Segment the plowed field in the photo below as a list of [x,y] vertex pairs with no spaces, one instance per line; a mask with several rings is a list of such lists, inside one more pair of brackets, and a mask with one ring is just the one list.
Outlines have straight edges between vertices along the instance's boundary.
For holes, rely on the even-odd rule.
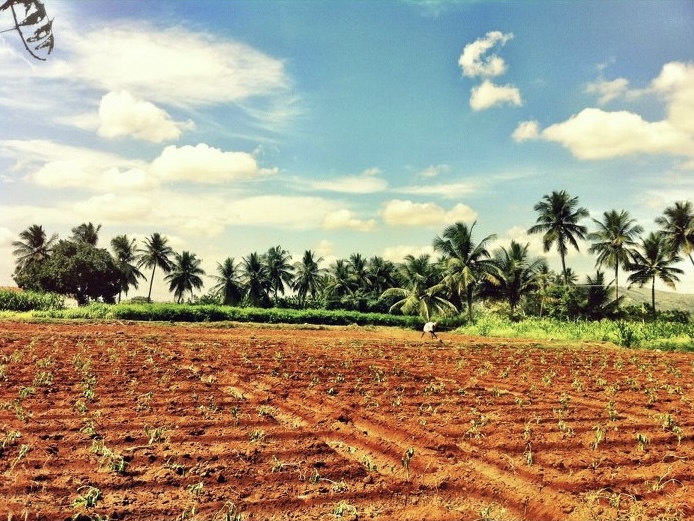
[[328,519],[422,520],[694,519],[694,389],[694,356],[629,350],[607,345],[563,345],[464,337],[443,332],[443,343],[421,338],[418,332],[393,329],[228,327],[127,323],[29,323],[0,321],[0,518],[15,520],[109,519],[114,520],[305,520]]

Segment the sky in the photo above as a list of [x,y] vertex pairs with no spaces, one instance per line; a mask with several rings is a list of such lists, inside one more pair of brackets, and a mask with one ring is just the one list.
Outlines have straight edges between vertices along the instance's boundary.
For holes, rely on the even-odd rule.
[[[540,234],[526,234],[538,217],[533,206],[553,191],[565,190],[591,213],[582,223],[592,232],[605,211],[626,210],[648,232],[658,230],[653,220],[677,201],[694,200],[694,3],[690,0],[521,1],[375,1],[43,0],[52,22],[56,48],[42,62],[29,57],[15,31],[0,34],[0,286],[13,285],[13,243],[32,223],[68,239],[72,228],[87,221],[101,226],[98,246],[108,248],[112,237],[125,234],[139,241],[157,231],[168,238],[173,250],[194,252],[206,272],[204,294],[211,288],[218,264],[280,245],[298,262],[306,249],[323,258],[323,267],[354,253],[402,261],[406,255],[432,254],[432,240],[453,222],[472,224],[476,241],[493,234],[492,250],[515,241],[529,244],[533,255],[545,257],[554,271],[562,269],[556,251],[543,252]],[[580,242],[580,252],[570,250],[566,264],[581,276],[596,274],[595,257],[587,252],[590,243]],[[694,266],[686,260],[676,291],[694,294]],[[155,278],[153,298],[172,301],[165,281]],[[12,27],[11,14],[1,12],[0,30]],[[147,295],[147,281],[127,296]]]

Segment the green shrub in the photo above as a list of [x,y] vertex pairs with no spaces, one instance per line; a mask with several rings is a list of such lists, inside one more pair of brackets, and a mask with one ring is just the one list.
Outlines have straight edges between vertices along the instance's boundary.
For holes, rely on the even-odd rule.
[[0,290],[0,310],[5,311],[14,311],[21,312],[35,310],[52,310],[63,309],[65,305],[65,300],[64,296],[53,293],[41,293],[29,291],[7,290]]

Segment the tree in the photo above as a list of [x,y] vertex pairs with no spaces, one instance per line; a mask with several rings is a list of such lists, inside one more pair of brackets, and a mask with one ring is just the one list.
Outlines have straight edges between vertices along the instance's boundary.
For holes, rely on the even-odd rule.
[[366,268],[366,277],[372,294],[377,297],[381,295],[385,290],[393,287],[396,283],[396,267],[394,263],[386,260],[379,256],[374,256],[368,260]]
[[168,239],[156,232],[144,240],[145,247],[139,251],[139,256],[138,267],[144,267],[152,269],[150,280],[149,290],[147,299],[150,301],[155,272],[157,267],[160,267],[164,273],[168,274],[172,270],[173,266],[170,257],[175,254],[172,249],[168,244]]
[[268,307],[270,304],[269,293],[272,289],[272,285],[268,273],[267,266],[263,261],[262,256],[255,251],[242,259],[242,269],[241,276],[246,288],[245,298],[251,306],[260,307]]
[[555,243],[561,258],[562,272],[564,276],[564,283],[568,285],[568,278],[565,259],[568,252],[568,245],[579,251],[577,239],[584,240],[588,229],[578,223],[580,219],[588,217],[590,213],[585,208],[577,207],[579,198],[571,196],[564,190],[558,192],[554,191],[549,195],[543,196],[543,200],[537,203],[533,209],[539,213],[536,224],[529,229],[527,233],[543,233],[543,251],[548,252]]
[[442,295],[445,288],[438,284],[440,273],[430,261],[430,256],[425,254],[418,257],[407,255],[402,263],[398,265],[399,286],[387,289],[383,292],[382,297],[397,297],[401,298],[391,306],[389,312],[400,310],[404,315],[418,315],[428,322],[434,313],[440,314],[453,313],[457,311],[456,307]]
[[58,239],[58,234],[53,234],[48,240],[45,231],[41,225],[33,224],[19,234],[20,240],[12,242],[13,249],[13,255],[17,257],[15,273],[18,273],[25,269],[29,264],[47,259],[50,255],[52,250]]
[[359,253],[352,253],[347,261],[352,278],[354,282],[355,292],[359,292],[362,296],[368,293],[370,288],[370,281],[368,277],[367,264],[367,260]]
[[121,292],[127,295],[131,286],[137,289],[139,284],[137,279],[146,278],[141,272],[135,264],[137,259],[136,252],[136,239],[130,239],[125,235],[120,235],[115,237],[111,241],[111,245],[114,257],[121,273],[120,290],[118,296],[118,303],[121,299]]
[[593,320],[599,320],[613,315],[619,305],[619,301],[620,297],[617,296],[614,300],[610,298],[610,287],[613,283],[605,284],[605,280],[604,273],[598,270],[595,277],[586,276],[586,284],[584,292],[585,298],[583,314]]
[[186,292],[190,292],[192,297],[194,289],[199,289],[203,287],[203,281],[200,275],[205,275],[204,269],[200,268],[201,260],[196,258],[196,255],[184,250],[181,254],[175,253],[175,259],[170,272],[164,279],[169,282],[169,291],[173,292],[177,302],[181,303],[183,297]]
[[633,272],[627,279],[632,284],[637,284],[641,287],[647,283],[651,282],[651,295],[653,319],[656,319],[655,294],[655,279],[659,279],[667,286],[675,290],[675,282],[679,281],[678,275],[683,274],[682,270],[673,266],[682,260],[669,246],[667,237],[661,233],[651,232],[648,236],[642,239],[641,248],[634,253],[633,261],[629,265],[629,270]]
[[623,210],[619,213],[615,210],[604,212],[602,221],[592,220],[598,227],[597,231],[588,234],[588,239],[594,242],[589,249],[589,253],[598,253],[596,267],[605,266],[614,268],[614,283],[617,301],[619,301],[619,266],[626,268],[633,256],[633,252],[637,245],[636,239],[643,232],[643,228]]
[[120,288],[121,273],[113,257],[104,249],[100,249],[83,242],[60,240],[55,246],[50,257],[30,264],[27,269],[16,275],[15,279],[20,288],[36,291],[57,293],[74,297],[80,306],[86,304],[91,300],[101,300],[108,303],[113,303]]
[[435,251],[442,253],[446,268],[442,284],[446,285],[460,300],[466,302],[469,320],[472,320],[472,307],[474,291],[478,283],[487,276],[492,268],[492,264],[487,244],[497,237],[493,235],[488,235],[477,244],[473,241],[472,234],[476,222],[469,227],[460,221],[445,228],[441,237],[437,236],[432,243]]
[[[0,11],[11,10],[14,22],[14,29],[18,33],[27,52],[34,58],[40,60],[45,61],[46,60],[37,53],[45,51],[47,55],[52,52],[54,45],[54,37],[52,31],[52,24],[53,20],[48,18],[45,7],[41,1],[37,0],[7,0],[0,5]],[[29,28],[33,28],[33,32],[32,36],[27,36],[24,31]],[[23,14],[18,12],[18,8],[22,8]],[[20,22],[18,14],[22,17]]]
[[284,295],[285,289],[285,284],[291,288],[294,266],[290,263],[291,257],[287,251],[283,249],[279,245],[270,248],[265,256],[265,260],[267,267],[267,274],[270,284],[271,289],[276,300],[278,292]]
[[97,246],[98,240],[98,234],[101,228],[100,224],[96,227],[90,222],[88,223],[84,223],[71,229],[72,233],[71,240],[78,242],[83,242],[92,246]]
[[501,247],[494,253],[493,264],[494,268],[492,273],[485,283],[485,293],[505,298],[509,305],[511,318],[515,315],[516,309],[522,298],[539,288],[541,282],[540,278],[546,266],[544,259],[534,259],[529,256],[529,243],[522,245],[514,240],[512,240],[509,248]]
[[322,289],[324,282],[323,276],[326,270],[318,265],[324,260],[320,256],[317,260],[314,253],[310,250],[306,250],[303,255],[302,260],[294,265],[296,274],[294,278],[293,287],[296,291],[301,306],[303,306],[308,295],[315,299]]
[[221,301],[223,305],[227,305],[236,306],[242,301],[244,292],[240,276],[240,271],[233,258],[227,257],[222,264],[217,263],[217,276],[212,276],[218,283],[211,289],[217,294],[221,296]]
[[331,265],[324,285],[324,289],[326,297],[335,299],[347,296],[353,296],[357,286],[349,263],[343,259],[338,259]]
[[661,228],[665,238],[667,246],[670,249],[676,254],[682,253],[688,257],[694,266],[694,207],[690,201],[677,201],[674,206],[665,208],[662,216],[658,217],[655,221]]

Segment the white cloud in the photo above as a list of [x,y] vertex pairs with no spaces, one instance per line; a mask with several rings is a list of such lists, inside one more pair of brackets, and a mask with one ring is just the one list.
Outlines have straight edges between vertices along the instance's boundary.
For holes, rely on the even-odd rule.
[[152,203],[149,198],[141,196],[118,196],[112,193],[108,193],[100,195],[94,196],[85,201],[74,203],[74,212],[82,219],[90,221],[114,223],[132,223],[141,222],[146,219],[150,213]]
[[498,45],[501,46],[514,37],[512,33],[503,33],[499,31],[490,31],[484,37],[478,39],[474,42],[466,45],[459,59],[459,66],[462,68],[464,76],[471,77],[481,76],[486,77],[492,77],[501,75],[506,72],[506,65],[503,59],[494,54],[484,57],[489,50]]
[[407,255],[412,255],[417,258],[421,255],[429,255],[433,257],[435,253],[432,246],[421,246],[399,245],[397,246],[386,247],[383,251],[382,256],[385,260],[397,263],[402,262]]
[[392,226],[438,226],[445,225],[460,221],[467,222],[471,222],[475,220],[477,216],[476,212],[467,206],[461,203],[455,205],[452,209],[448,211],[433,203],[417,203],[406,200],[392,200],[386,202],[382,210],[382,216],[386,224]]
[[451,170],[450,165],[441,164],[443,165],[433,165],[426,168],[418,174],[424,178],[430,178],[437,177],[442,174],[447,173]]
[[187,145],[179,148],[173,145],[167,146],[157,158],[151,164],[149,171],[158,178],[165,182],[176,181],[191,181],[210,184],[218,184],[241,179],[252,179],[264,175],[276,173],[276,170],[268,170],[260,169],[255,159],[251,154],[244,152],[227,152],[202,143],[195,146]]
[[527,121],[519,123],[512,135],[513,139],[517,142],[521,142],[538,138],[540,133],[539,124],[537,121]]
[[339,209],[328,214],[323,218],[322,227],[327,230],[346,228],[358,231],[370,231],[376,226],[376,222],[374,219],[362,220],[355,218],[349,210],[345,209]]
[[470,106],[473,110],[478,111],[487,109],[497,105],[506,104],[517,106],[523,105],[519,89],[510,85],[500,86],[496,85],[489,80],[485,80],[482,84],[471,89]]
[[378,177],[381,172],[376,168],[372,168],[358,175],[346,176],[323,180],[310,181],[306,184],[313,190],[317,190],[356,194],[363,194],[380,192],[385,190],[388,186],[387,181],[382,178]]
[[623,78],[619,78],[611,81],[600,81],[589,83],[586,87],[586,93],[599,94],[598,102],[600,105],[604,105],[624,95],[627,92],[629,81]]
[[432,183],[424,185],[418,185],[406,187],[396,190],[397,192],[412,195],[421,195],[436,196],[453,199],[472,194],[478,190],[480,183],[476,181],[461,181],[450,183]]
[[102,97],[99,109],[99,122],[98,135],[107,138],[116,138],[124,136],[129,136],[156,143],[179,139],[183,129],[192,127],[192,122],[182,123],[173,121],[168,113],[150,102],[136,98],[126,91],[110,92]]
[[647,121],[639,114],[627,111],[606,111],[596,108],[586,108],[562,122],[553,124],[541,130],[536,122],[522,122],[516,129],[513,135],[517,141],[541,139],[558,143],[568,149],[575,157],[586,160],[605,159],[630,155],[651,154],[678,156],[685,158],[681,168],[687,169],[694,165],[694,91],[694,63],[672,62],[664,65],[658,77],[653,80],[649,88],[641,91],[628,91],[624,82],[613,83],[611,87],[600,90],[595,86],[596,92],[611,95],[623,94],[632,97],[654,94],[664,100],[667,118],[659,121]]
[[11,246],[12,242],[18,240],[18,235],[15,234],[8,229],[4,227],[0,227],[0,247],[7,247]]
[[285,229],[314,229],[318,227],[325,216],[335,210],[334,203],[321,198],[313,197],[270,195],[245,198],[228,204],[224,211],[226,223],[235,226],[267,226]]

